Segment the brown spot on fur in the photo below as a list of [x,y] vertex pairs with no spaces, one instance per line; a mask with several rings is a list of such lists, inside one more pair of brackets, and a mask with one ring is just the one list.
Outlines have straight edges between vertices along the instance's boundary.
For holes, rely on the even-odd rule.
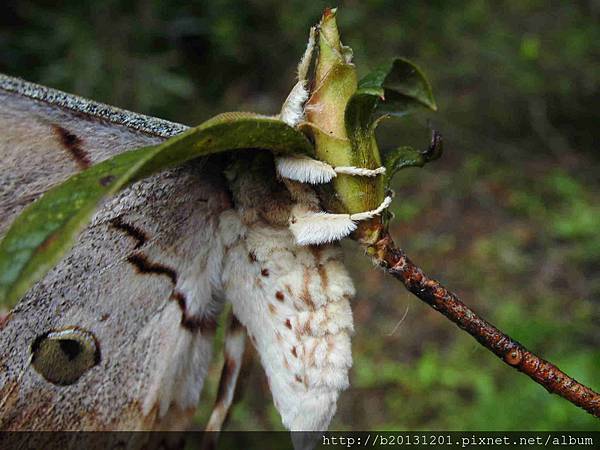
[[110,316],[109,312],[104,314],[99,318],[99,322],[100,321],[102,322],[107,320]]
[[310,279],[311,278],[309,269],[305,267],[304,274],[302,291],[300,295],[300,299],[312,310],[315,311],[315,306],[309,289]]
[[281,333],[279,331],[275,330],[275,336],[277,341],[280,342],[282,339]]
[[291,354],[296,358],[298,357],[297,352],[297,350],[295,346],[291,348]]
[[318,344],[315,342],[313,346],[309,350],[307,355],[305,355],[305,359],[306,363],[308,366],[312,367],[316,366],[315,355]]
[[269,275],[269,270],[266,268],[265,268],[261,270],[261,275],[264,277],[268,277]]
[[91,160],[89,156],[82,147],[83,141],[77,136],[66,129],[56,124],[51,124],[54,132],[58,138],[60,143],[79,167],[82,170],[91,166]]
[[335,345],[335,341],[333,336],[331,335],[330,334],[327,338],[327,353],[329,354],[333,353],[333,352]]
[[296,382],[301,383],[302,383],[302,378],[298,375],[296,373],[295,378]]
[[139,273],[148,274],[153,274],[164,275],[168,277],[174,285],[177,283],[177,274],[175,270],[169,267],[156,263],[151,262],[144,254],[140,253],[134,253],[127,258],[128,262],[135,266]]
[[277,291],[275,295],[275,297],[278,301],[283,302],[285,298],[285,296],[283,292],[279,291]]
[[111,220],[110,222],[113,227],[125,233],[131,237],[136,240],[135,249],[138,249],[146,243],[148,239],[146,235],[142,230],[131,224],[127,223],[123,221],[122,216],[118,216]]
[[256,256],[254,252],[250,252],[248,253],[248,257],[250,261],[251,262],[257,262],[257,260]]
[[285,324],[285,325],[288,329],[292,329],[292,327],[290,319],[286,319]]
[[322,288],[325,292],[328,288],[329,281],[328,279],[328,275],[324,264],[320,261],[322,261],[321,255],[322,251],[320,247],[313,247],[309,247],[314,256],[321,282]]
[[303,325],[302,329],[298,332],[301,334],[307,335],[311,335],[311,329],[310,322],[308,319]]
[[274,305],[273,304],[269,304],[268,307],[270,313],[274,315],[275,315],[277,311]]

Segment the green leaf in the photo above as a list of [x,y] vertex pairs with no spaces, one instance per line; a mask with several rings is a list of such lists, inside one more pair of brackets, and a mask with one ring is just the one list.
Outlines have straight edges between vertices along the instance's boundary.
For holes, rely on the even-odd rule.
[[[352,164],[361,167],[375,168],[380,165],[379,151],[375,137],[375,128],[381,119],[393,115],[400,116],[406,114],[419,107],[426,107],[435,110],[436,106],[429,84],[420,70],[412,63],[405,59],[397,58],[389,63],[373,71],[359,82],[358,88],[349,100],[346,107],[344,117],[346,131],[352,147]],[[393,158],[399,165],[398,167],[393,162],[387,172],[386,180],[368,181],[376,184],[378,196],[382,198],[385,185],[390,181],[393,174],[399,168],[404,158],[408,158],[404,163],[408,164],[409,158],[406,147]],[[416,151],[414,158],[413,165],[425,157]]]
[[407,167],[422,167],[427,163],[440,158],[443,152],[443,143],[441,135],[437,132],[433,130],[432,135],[431,143],[427,150],[423,151],[419,151],[409,146],[402,146],[384,153],[384,164],[386,168],[385,180],[388,187],[394,175],[400,170]]
[[87,224],[104,199],[136,181],[165,169],[176,166],[197,157],[230,150],[253,148],[269,150],[275,153],[297,153],[312,154],[313,148],[303,134],[278,119],[247,113],[226,113],[217,116],[198,126],[155,146],[144,147],[120,154],[73,176],[50,190],[23,211],[15,220],[0,244],[0,306],[11,307],[29,288],[32,284],[44,276],[73,245],[78,234]]
[[420,107],[425,107],[435,111],[437,108],[430,85],[423,73],[416,65],[404,58],[396,58],[390,62],[381,66],[366,76],[359,82],[358,89],[348,103],[345,115],[347,131],[349,135],[365,134],[375,126],[381,118],[392,116],[403,116]]
[[437,108],[432,92],[431,86],[420,68],[410,61],[402,58],[396,58],[391,63],[381,67],[377,70],[363,79],[359,84],[359,90],[364,88],[372,91],[377,82],[384,91],[384,100],[378,104],[378,110],[383,113],[395,115],[403,115],[418,106],[423,106],[436,112]]

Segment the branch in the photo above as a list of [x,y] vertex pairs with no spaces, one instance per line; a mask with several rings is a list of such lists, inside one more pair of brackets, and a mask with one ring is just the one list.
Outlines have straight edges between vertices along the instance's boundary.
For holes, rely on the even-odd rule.
[[378,265],[382,267],[390,274],[402,282],[408,290],[437,311],[441,313],[472,336],[482,345],[495,354],[508,365],[524,373],[551,393],[557,394],[596,417],[600,417],[600,395],[591,389],[573,379],[551,363],[542,359],[477,315],[454,294],[441,285],[438,281],[428,278],[406,255],[403,250],[397,248],[389,234],[385,231],[382,238],[368,248],[368,253],[374,258]]

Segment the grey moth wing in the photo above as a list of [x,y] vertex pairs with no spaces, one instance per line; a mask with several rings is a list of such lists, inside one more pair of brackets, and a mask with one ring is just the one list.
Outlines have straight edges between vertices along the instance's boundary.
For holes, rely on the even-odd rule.
[[[195,411],[211,354],[212,339],[221,303],[213,298],[211,283],[218,273],[223,246],[218,238],[219,214],[231,207],[226,184],[202,159],[135,183],[103,206],[67,256],[26,294],[0,325],[0,430],[116,430],[170,429],[181,426]],[[76,172],[127,149],[155,143],[185,130],[186,126],[135,114],[0,74],[0,238],[16,215],[46,190]]]

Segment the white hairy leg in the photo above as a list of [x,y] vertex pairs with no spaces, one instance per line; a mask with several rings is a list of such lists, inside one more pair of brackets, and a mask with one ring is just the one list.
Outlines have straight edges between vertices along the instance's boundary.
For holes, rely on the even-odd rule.
[[296,205],[293,209],[290,218],[289,228],[295,238],[297,245],[316,245],[329,243],[338,241],[351,234],[357,227],[357,222],[369,219],[380,214],[391,204],[392,196],[387,196],[377,208],[373,210],[354,214],[336,214],[320,211],[316,212],[311,208],[301,204]]

